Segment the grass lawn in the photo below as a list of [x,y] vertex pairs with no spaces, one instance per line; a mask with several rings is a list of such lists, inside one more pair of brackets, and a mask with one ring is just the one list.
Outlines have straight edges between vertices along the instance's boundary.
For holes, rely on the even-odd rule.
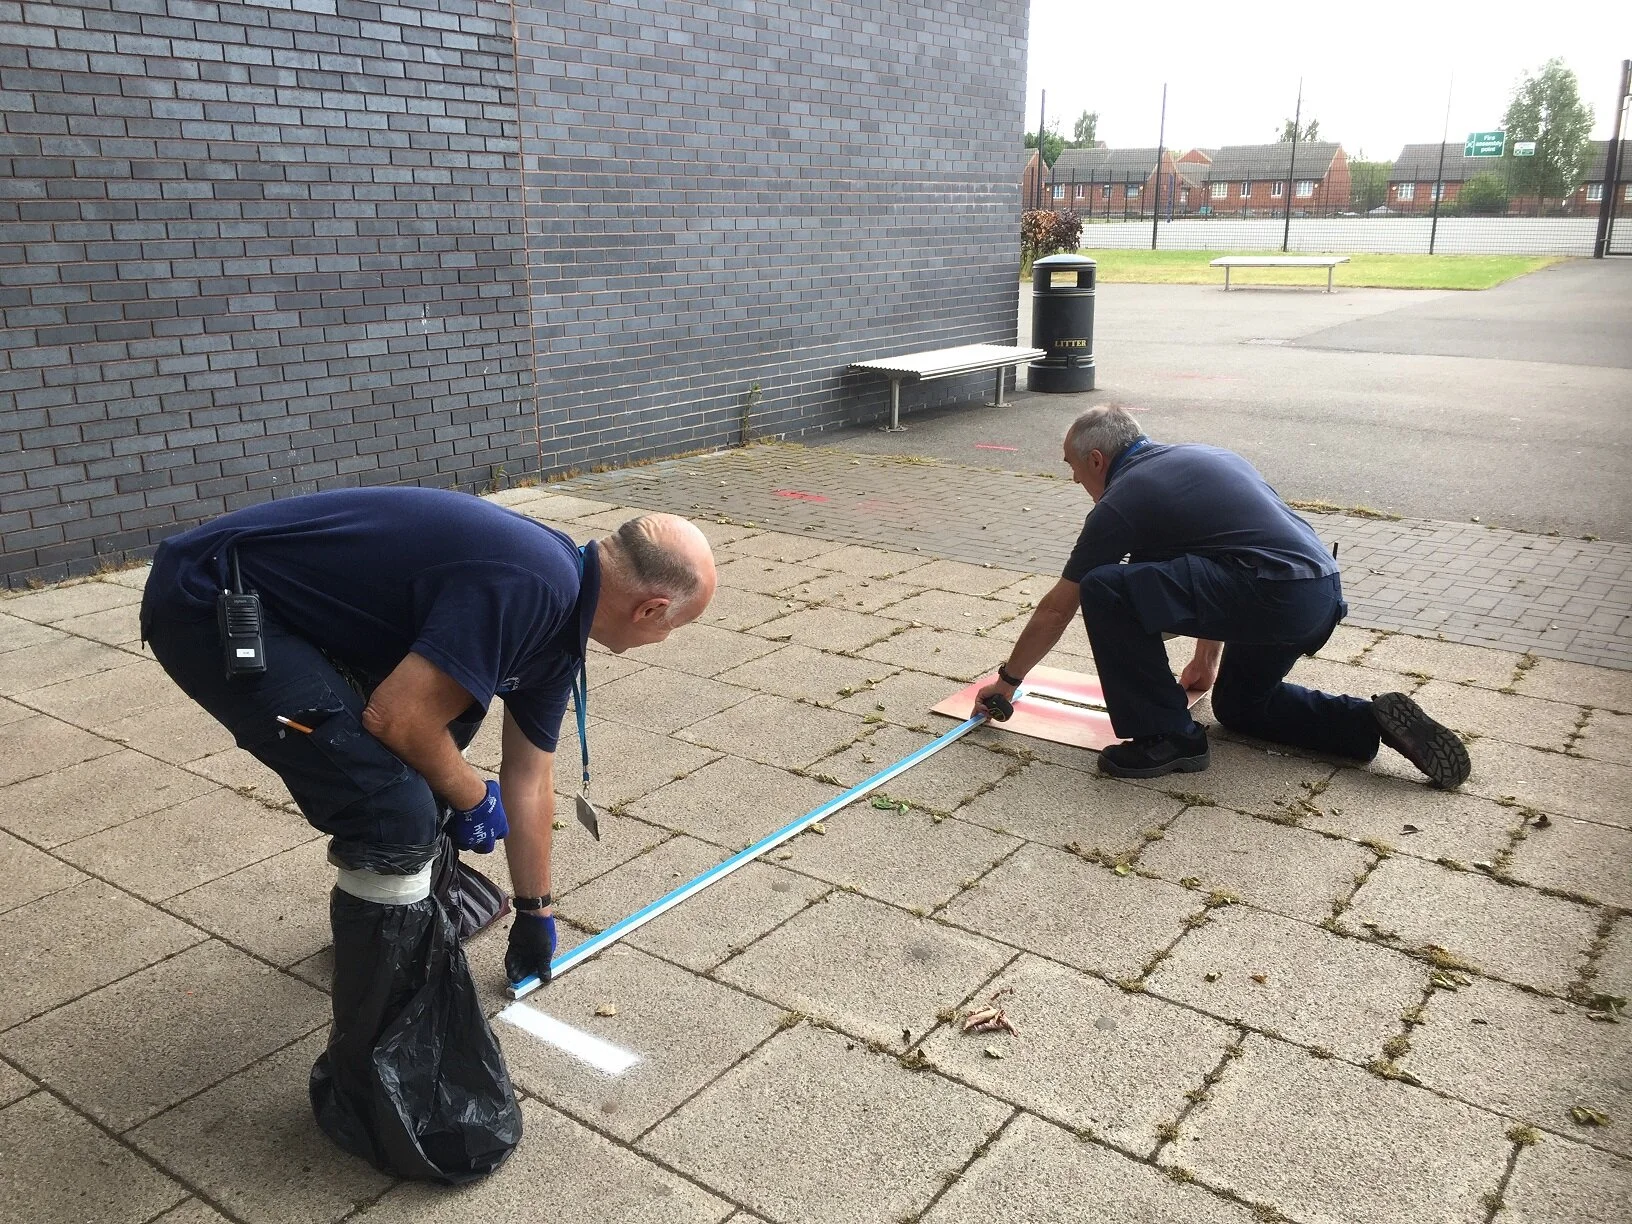
[[[1482,290],[1561,261],[1561,256],[1381,254],[1351,254],[1350,262],[1336,267],[1333,286]],[[1260,254],[1264,252],[1163,250],[1085,249],[1079,253],[1097,260],[1099,281],[1111,283],[1223,284],[1224,270],[1208,267],[1210,259],[1229,254]],[[1326,285],[1326,268],[1232,269],[1230,285]]]

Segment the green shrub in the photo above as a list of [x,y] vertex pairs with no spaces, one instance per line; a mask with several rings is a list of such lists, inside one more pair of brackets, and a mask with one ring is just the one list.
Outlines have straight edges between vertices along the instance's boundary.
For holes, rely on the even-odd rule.
[[1080,245],[1082,222],[1076,213],[1066,210],[1032,210],[1022,213],[1022,260],[1027,267],[1036,258],[1064,251],[1076,251]]
[[1496,216],[1505,214],[1508,204],[1508,190],[1505,181],[1495,173],[1483,173],[1467,181],[1459,194],[1458,201],[1464,214],[1471,216]]

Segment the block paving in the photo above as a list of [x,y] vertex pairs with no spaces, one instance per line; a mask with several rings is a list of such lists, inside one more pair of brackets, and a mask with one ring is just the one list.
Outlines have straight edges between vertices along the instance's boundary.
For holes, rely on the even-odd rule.
[[[135,639],[141,569],[0,599],[0,942],[9,970],[0,1002],[0,1171],[8,1220],[132,1223],[485,1221],[542,1211],[562,1221],[1082,1221],[1590,1221],[1632,1216],[1632,1025],[1619,1015],[1632,986],[1632,686],[1580,632],[1554,653],[1541,634],[1492,645],[1407,634],[1374,619],[1341,630],[1306,675],[1349,692],[1412,691],[1469,739],[1476,772],[1459,794],[1432,792],[1398,759],[1355,767],[1216,733],[1211,771],[1135,784],[1098,776],[1095,755],[983,728],[642,929],[529,999],[529,1005],[641,1056],[634,1069],[610,1077],[507,1024],[496,1025],[522,1102],[527,1136],[500,1172],[461,1191],[396,1182],[333,1148],[310,1120],[305,1077],[328,1029],[324,846],[265,772],[174,692]],[[1049,582],[1055,556],[919,544],[790,498],[780,528],[730,512],[705,516],[726,584],[704,622],[656,649],[591,659],[590,729],[605,836],[593,843],[563,810],[555,879],[565,945],[575,944],[951,727],[927,708],[1002,657],[1018,617]],[[684,482],[636,472],[497,495],[515,509],[589,538],[643,505],[691,511]],[[473,940],[469,956],[490,1015],[502,1008],[502,933]],[[996,998],[1019,1032],[963,1033],[962,1018]],[[1074,627],[1053,662],[1086,667],[1087,643]],[[491,726],[470,750],[482,769],[498,765]],[[507,885],[501,855],[479,864]]]

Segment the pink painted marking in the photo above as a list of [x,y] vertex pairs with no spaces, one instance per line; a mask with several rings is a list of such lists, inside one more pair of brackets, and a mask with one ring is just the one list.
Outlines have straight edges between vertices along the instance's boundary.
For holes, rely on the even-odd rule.
[[973,444],[975,449],[1010,452],[1017,452],[1019,447],[982,443]]
[[793,490],[776,490],[775,495],[781,497],[812,502],[824,503],[829,500],[826,496],[808,492]]
[[[1007,721],[992,726],[1026,736],[1097,751],[1121,741],[1111,728],[1109,716],[1104,710],[1104,693],[1096,676],[1040,666],[1029,672],[1022,696],[1015,704],[1015,714]],[[995,673],[977,680],[936,705],[932,712],[960,719],[967,718],[973,709],[975,693],[996,678]],[[1189,704],[1193,705],[1203,694],[1190,693]]]

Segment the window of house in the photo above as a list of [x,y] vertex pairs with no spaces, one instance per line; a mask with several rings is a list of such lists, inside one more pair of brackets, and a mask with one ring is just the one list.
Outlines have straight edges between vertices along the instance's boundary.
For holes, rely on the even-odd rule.
[[1414,183],[1400,183],[1396,185],[1396,195],[1398,200],[1403,201],[1411,201],[1414,197]]
[[1075,184],[1075,198],[1080,199],[1084,198],[1086,194],[1086,186],[1083,184]]
[[1112,187],[1110,184],[1102,185],[1101,199],[1108,202],[1112,196]]
[[1227,198],[1228,190],[1228,184],[1220,182],[1216,182],[1211,185],[1210,195],[1214,199],[1223,199]]
[[1444,197],[1444,184],[1436,183],[1431,189],[1430,196],[1431,200],[1436,201],[1441,201]]
[[1623,189],[1623,201],[1632,202],[1632,184],[1628,184]]
[[1284,182],[1276,181],[1271,186],[1271,196],[1274,198],[1281,198],[1284,194]]
[[1052,188],[1052,198],[1056,200],[1060,200],[1064,198],[1064,186],[1061,184],[1055,184]]
[[1126,194],[1129,199],[1137,199],[1140,195],[1142,190],[1141,185],[1134,184],[1126,187]]
[[1240,185],[1240,189],[1239,193],[1242,198],[1249,198],[1251,191],[1251,181],[1243,181]]
[[1589,201],[1601,201],[1603,197],[1603,187],[1602,183],[1588,184],[1586,198]]
[[1300,199],[1312,197],[1315,187],[1315,182],[1310,180],[1302,180],[1295,183],[1295,196]]

